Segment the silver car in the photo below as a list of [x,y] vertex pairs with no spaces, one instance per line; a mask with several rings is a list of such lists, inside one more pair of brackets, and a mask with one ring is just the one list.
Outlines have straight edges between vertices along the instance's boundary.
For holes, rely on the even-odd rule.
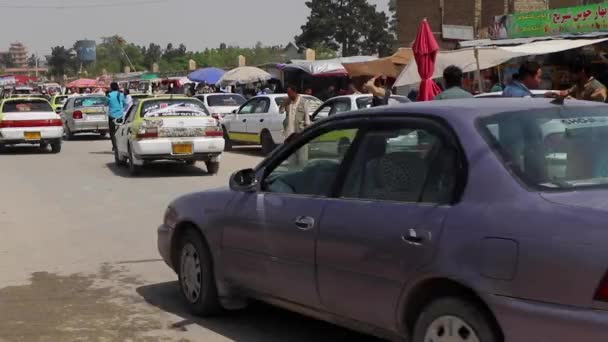
[[69,140],[77,133],[97,133],[104,137],[108,134],[109,130],[108,115],[108,103],[107,98],[103,95],[87,95],[81,96],[69,97],[60,113],[64,126],[65,138]]

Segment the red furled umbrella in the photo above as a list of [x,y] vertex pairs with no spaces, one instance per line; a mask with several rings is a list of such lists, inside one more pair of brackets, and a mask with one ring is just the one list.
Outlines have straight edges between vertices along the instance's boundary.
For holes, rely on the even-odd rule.
[[433,100],[436,95],[441,91],[437,84],[431,79],[435,69],[435,63],[437,54],[439,47],[427,19],[423,19],[415,41],[412,48],[421,80],[417,101],[428,101]]

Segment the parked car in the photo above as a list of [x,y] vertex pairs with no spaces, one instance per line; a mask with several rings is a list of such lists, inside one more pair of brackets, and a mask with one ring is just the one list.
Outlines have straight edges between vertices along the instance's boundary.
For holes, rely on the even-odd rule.
[[246,100],[243,96],[239,94],[225,93],[214,93],[210,94],[201,94],[194,96],[205,104],[213,117],[219,120],[223,119],[224,116],[233,112],[246,102]]
[[8,145],[25,144],[32,144],[37,145],[46,150],[50,144],[53,153],[60,153],[62,146],[62,137],[63,133],[62,122],[59,116],[53,110],[50,104],[47,100],[39,98],[11,98],[0,101],[0,146],[4,147]]
[[116,164],[120,166],[128,164],[131,175],[137,175],[145,163],[158,160],[174,160],[183,161],[190,165],[194,164],[198,161],[204,161],[210,174],[215,174],[219,171],[221,155],[224,149],[223,133],[218,121],[212,118],[205,107],[199,100],[182,96],[169,96],[135,100],[131,108],[126,114],[124,119],[116,120],[119,125],[116,132],[116,149],[114,155]]
[[108,99],[103,95],[90,94],[92,95],[87,95],[73,96],[68,98],[61,112],[61,116],[64,124],[65,139],[69,140],[73,138],[75,134],[82,133],[96,133],[105,138],[109,132],[108,113]]
[[[510,99],[451,100],[382,107],[337,115],[321,120],[278,149],[255,168],[238,171],[230,178],[230,188],[194,193],[176,199],[168,207],[158,233],[158,248],[164,260],[177,273],[182,294],[192,312],[206,317],[227,308],[244,307],[250,297],[300,313],[384,337],[420,342],[437,341],[499,341],[604,342],[608,335],[608,202],[608,153],[597,144],[608,139],[608,105],[568,100],[562,106],[545,99]],[[567,153],[566,171],[551,168],[550,154]],[[331,136],[354,135],[355,139],[346,147]]]
[[[325,118],[331,115],[339,113],[362,109],[371,108],[373,97],[368,94],[357,94],[353,95],[348,95],[335,97],[328,100],[319,107],[312,115],[313,121]],[[404,96],[394,95],[390,96],[388,105],[392,105],[411,102],[408,98]]]
[[[285,119],[285,113],[280,113],[280,107],[288,98],[287,94],[272,94],[256,96],[250,99],[246,102],[236,111],[225,116],[221,121],[224,132],[224,137],[226,141],[226,147],[229,151],[234,145],[261,145],[264,154],[268,154],[279,144],[283,143],[284,139],[283,132],[283,123]],[[315,97],[306,95],[300,95],[308,102],[310,114],[313,114],[316,109],[323,103]]]

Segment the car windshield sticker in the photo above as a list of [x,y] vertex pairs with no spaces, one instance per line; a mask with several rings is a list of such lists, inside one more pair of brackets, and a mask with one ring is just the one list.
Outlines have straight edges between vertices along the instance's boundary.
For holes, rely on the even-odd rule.
[[206,111],[195,103],[179,103],[171,104],[164,102],[166,103],[159,103],[151,105],[144,109],[144,117],[150,118],[151,117],[181,116],[197,117],[201,116],[203,117],[208,115]]

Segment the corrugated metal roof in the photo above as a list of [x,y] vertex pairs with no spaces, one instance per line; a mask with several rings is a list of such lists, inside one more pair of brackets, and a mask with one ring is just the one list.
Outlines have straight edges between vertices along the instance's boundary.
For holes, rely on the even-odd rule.
[[531,43],[536,41],[540,41],[562,39],[590,39],[604,37],[608,37],[608,32],[593,32],[589,33],[573,34],[571,33],[554,36],[508,39],[484,39],[468,41],[463,41],[459,43],[459,48],[492,46],[511,46]]

